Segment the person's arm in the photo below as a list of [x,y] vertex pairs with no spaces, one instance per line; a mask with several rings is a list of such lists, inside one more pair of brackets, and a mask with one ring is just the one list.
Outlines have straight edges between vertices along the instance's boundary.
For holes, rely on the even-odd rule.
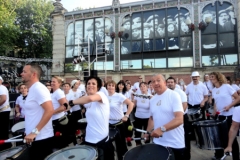
[[95,94],[93,95],[86,96],[73,100],[72,102],[74,105],[79,104],[84,104],[96,101],[101,102],[102,102],[102,99],[100,95],[99,94]]
[[[0,94],[0,106],[4,104],[5,103],[7,98],[6,99],[6,95],[2,94],[1,96]],[[5,106],[4,105],[4,107],[5,107]]]
[[17,103],[15,106],[16,117],[19,117],[21,115],[20,111],[20,107]]
[[127,99],[122,103],[125,103],[128,107],[127,111],[125,115],[122,119],[123,122],[124,120],[124,122],[128,120],[129,116],[132,111],[133,107],[133,103],[128,99]]
[[187,102],[183,102],[182,104],[184,112],[185,112],[188,106]]
[[[40,121],[36,127],[39,132],[41,132],[41,130],[48,122],[51,118],[54,112],[54,107],[53,109],[52,101],[47,101],[42,104],[41,105],[44,110],[43,116],[42,117]],[[26,143],[30,144],[32,141],[33,143],[33,141],[37,135],[33,133],[28,134],[27,137],[26,135],[24,139],[26,140]]]
[[232,152],[232,145],[235,138],[239,129],[239,125],[240,125],[238,122],[232,121],[232,124],[230,129],[229,132],[228,146],[227,147],[224,151],[225,153],[228,152]]
[[205,105],[205,103],[208,99],[208,95],[204,95],[204,98],[200,104],[200,107],[204,107]]
[[54,114],[60,113],[66,110],[66,107],[62,104],[67,103],[67,101],[65,97],[58,100],[58,101],[60,105],[57,109],[54,110]]
[[237,104],[240,103],[240,97],[237,93],[236,91],[232,96],[233,96],[234,100],[232,103],[225,107],[224,108],[225,111],[227,111]]

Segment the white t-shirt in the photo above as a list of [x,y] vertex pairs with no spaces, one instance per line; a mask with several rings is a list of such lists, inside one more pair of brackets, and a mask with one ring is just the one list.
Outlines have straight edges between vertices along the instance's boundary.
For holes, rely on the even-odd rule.
[[232,96],[236,91],[228,84],[223,84],[218,88],[215,87],[212,91],[212,97],[214,98],[216,105],[217,111],[220,111],[220,115],[229,116],[233,114],[233,106],[228,112],[222,111],[224,112],[221,112],[224,108],[225,107],[230,104],[232,103]]
[[235,84],[230,85],[232,86],[232,87],[236,92],[240,90],[240,88]]
[[[178,93],[181,99],[181,101],[182,103],[187,102],[187,95],[186,94],[183,90],[176,88],[173,90]],[[187,108],[184,113],[185,115],[187,113],[188,109],[189,108]]]
[[201,82],[200,82],[196,85],[192,84],[194,83],[192,81],[187,87],[185,92],[188,96],[188,103],[193,106],[196,105],[198,105],[203,101],[204,97],[204,96],[208,96],[208,91],[206,86]]
[[[72,95],[69,97],[73,98],[70,100],[74,100],[79,98],[82,97],[82,92],[79,90],[76,91],[70,90],[69,93],[70,94]],[[80,110],[80,105],[75,105],[72,107],[71,108],[72,113],[73,111],[77,111]]]
[[175,87],[176,88],[181,89],[180,85],[176,84]]
[[[137,103],[136,104],[136,109],[135,116],[138,118],[149,118],[150,116],[150,99],[142,98],[138,97],[134,97],[134,101],[135,99]],[[147,94],[150,95],[152,94]]]
[[[43,114],[44,114],[44,110],[41,105],[46,102],[49,101],[51,101],[51,98],[49,90],[41,83],[40,82],[36,82],[29,88],[28,95],[26,99],[25,103],[23,107],[25,110],[25,131],[26,135],[30,134],[33,129],[35,129],[38,124],[42,118]],[[52,119],[50,119],[45,126],[41,129],[39,134],[36,137],[36,141],[39,140],[45,139],[53,136],[53,130],[52,123]]]
[[108,96],[108,98],[110,106],[110,118],[109,123],[112,124],[119,122],[119,120],[120,120],[124,117],[123,110],[123,103],[126,99],[126,97],[120,93],[116,93],[116,91],[112,96]]
[[[58,100],[63,99],[61,98],[65,98],[65,94],[64,93],[61,89],[58,89],[52,93],[51,96],[52,101],[54,109],[55,110],[60,107],[60,104]],[[55,114],[52,116],[52,120],[55,120],[60,118],[64,116],[65,115],[63,110],[62,112]]]
[[99,91],[99,92],[103,92],[106,96],[108,96],[108,92],[106,88],[102,86]]
[[[0,106],[0,109],[8,105],[9,105],[9,93],[7,89],[4,85],[0,85],[0,95],[6,95],[6,100],[3,104],[3,105]],[[8,108],[3,110],[4,111],[0,111],[1,112],[10,111],[11,110],[10,107],[10,105]]]
[[[174,113],[175,112],[183,112],[183,109],[180,97],[176,92],[169,89],[168,88],[165,92],[160,95],[156,94],[150,99],[150,115],[152,116],[154,124],[154,129],[156,129],[163,126],[168,123],[175,118]],[[184,133],[183,124],[171,130],[164,133],[162,137],[158,138],[154,138],[153,141],[154,143],[173,148],[184,148],[185,146],[184,137]]]
[[233,115],[232,120],[236,122],[240,123],[240,115],[239,117],[240,113],[240,107],[235,107],[233,113]]
[[208,95],[211,95],[210,90],[211,92],[213,88],[214,88],[212,83],[209,79],[208,81],[204,81],[203,84],[207,87],[208,91]]
[[[123,113],[127,112],[127,104],[123,103]],[[126,98],[131,99],[131,94],[130,96],[129,92],[125,92],[125,94],[123,94]],[[122,94],[121,92],[120,94]]]
[[23,101],[23,96],[21,95],[17,97],[15,104],[18,105],[19,105],[19,106],[21,110],[20,114],[21,112],[20,118],[24,118],[25,116],[24,112],[24,108],[22,107],[25,103],[26,99],[24,100]]
[[133,89],[137,91],[134,92],[137,94],[141,94],[141,89],[140,91],[139,84],[141,83],[137,82],[135,84],[134,82]]
[[84,84],[80,84],[78,88],[81,92],[82,91],[86,92],[85,87],[85,85]]
[[99,92],[95,93],[101,95],[102,103],[98,102],[92,102],[84,105],[86,108],[86,118],[87,122],[86,135],[85,140],[88,142],[92,143],[96,143],[103,139],[107,137],[109,132],[109,123],[110,109],[109,102],[105,94],[101,92]]
[[153,95],[155,93],[154,89],[152,89],[148,88],[148,94]]

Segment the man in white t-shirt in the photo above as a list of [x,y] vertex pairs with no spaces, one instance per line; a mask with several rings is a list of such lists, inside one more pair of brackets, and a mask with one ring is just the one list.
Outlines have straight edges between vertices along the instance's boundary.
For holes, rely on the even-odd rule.
[[[184,140],[183,117],[183,113],[184,113],[180,97],[177,93],[167,88],[165,78],[161,74],[157,74],[152,77],[152,85],[156,94],[151,98],[150,103],[150,117],[148,123],[147,131],[151,132],[151,136],[154,137],[153,142],[156,144],[171,148],[174,154],[175,160],[184,160],[184,153],[185,145]],[[145,135],[146,139],[149,136]]]
[[[7,89],[3,84],[2,86],[3,79],[0,75],[0,122],[1,122],[0,126],[1,130],[0,133],[0,139],[8,139],[9,137],[9,127],[10,113],[10,109],[11,111],[9,104],[9,93]],[[10,148],[11,148],[12,145],[9,143],[4,144],[0,145],[0,151]]]
[[230,127],[228,138],[229,136],[228,141],[228,145],[226,149],[224,150],[225,154],[227,152],[232,152],[232,146],[234,139],[235,139],[239,129],[240,129],[240,107],[235,107],[233,113],[232,122],[231,129]]
[[208,91],[208,103],[213,105],[214,103],[212,97],[212,89],[214,88],[212,83],[209,79],[209,75],[207,73],[206,75],[205,73],[204,78],[203,84],[207,87]]
[[135,82],[133,86],[133,91],[138,94],[142,94],[141,93],[139,86],[140,83],[143,82],[143,78],[140,76],[139,75],[138,82]]
[[41,67],[37,64],[33,63],[29,63],[23,68],[23,72],[21,74],[23,83],[25,84],[29,91],[25,103],[23,107],[25,111],[25,132],[26,136],[24,138],[27,144],[31,144],[30,151],[30,159],[39,160],[43,160],[47,156],[52,153],[52,145],[51,147],[53,134],[52,120],[51,118],[54,112],[53,104],[52,104],[50,92],[48,90],[43,84],[39,82],[40,77],[42,73]]
[[173,77],[169,77],[166,81],[167,85],[168,88],[171,89],[179,94],[181,99],[182,104],[184,111],[184,127],[185,145],[184,156],[184,160],[190,160],[191,158],[191,151],[190,138],[189,134],[190,130],[189,130],[190,125],[188,120],[187,111],[188,110],[187,107],[188,107],[187,102],[187,96],[184,91],[176,87],[176,81]]

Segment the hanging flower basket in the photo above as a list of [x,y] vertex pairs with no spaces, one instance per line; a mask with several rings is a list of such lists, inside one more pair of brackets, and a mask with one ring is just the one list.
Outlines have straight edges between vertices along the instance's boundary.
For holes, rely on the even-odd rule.
[[123,34],[123,31],[119,31],[118,33],[118,37],[121,38],[122,38]]
[[200,22],[198,28],[202,31],[206,29],[206,24],[204,22]]
[[115,37],[115,32],[112,32],[110,35],[110,36],[113,40]]
[[189,29],[192,31],[194,31],[195,27],[193,23],[192,23],[188,25]]

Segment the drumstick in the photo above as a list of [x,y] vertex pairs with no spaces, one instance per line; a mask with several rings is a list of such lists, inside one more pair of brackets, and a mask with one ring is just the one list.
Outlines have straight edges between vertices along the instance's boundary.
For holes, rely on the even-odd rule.
[[152,133],[144,130],[143,130],[135,128],[132,126],[128,126],[128,130],[130,131],[134,131],[132,130],[139,132],[150,134]]
[[24,140],[22,139],[10,139],[6,140],[0,140],[0,145],[5,143],[18,142],[20,142]]
[[9,140],[14,139],[22,136],[23,135],[18,135],[18,136],[7,139]]
[[146,140],[146,138],[134,138],[128,137],[126,138],[127,142],[129,142],[133,140]]
[[59,137],[63,134],[61,132],[55,132],[55,137]]

